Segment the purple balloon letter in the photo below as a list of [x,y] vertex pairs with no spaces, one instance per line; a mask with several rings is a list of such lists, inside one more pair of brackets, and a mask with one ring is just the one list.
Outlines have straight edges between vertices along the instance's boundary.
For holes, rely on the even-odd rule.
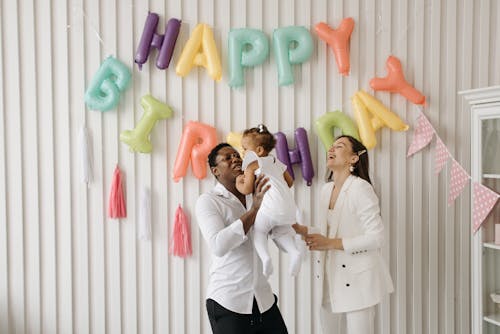
[[276,144],[275,149],[279,160],[285,164],[290,175],[295,179],[292,164],[300,164],[304,180],[306,180],[308,186],[312,185],[312,180],[314,173],[306,130],[303,128],[297,128],[295,131],[295,141],[297,147],[293,150],[289,150],[286,137],[282,132],[275,133]]
[[157,48],[159,52],[156,63],[156,65],[159,69],[163,69],[167,68],[170,62],[176,42],[179,33],[181,21],[172,17],[168,22],[165,29],[165,35],[160,35],[155,32],[158,24],[159,18],[156,13],[148,13],[144,28],[136,54],[135,61],[138,65],[140,71],[143,64],[147,61],[151,48]]

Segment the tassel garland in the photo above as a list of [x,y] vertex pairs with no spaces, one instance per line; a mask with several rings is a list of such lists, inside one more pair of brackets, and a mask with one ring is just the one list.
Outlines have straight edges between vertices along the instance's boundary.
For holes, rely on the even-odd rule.
[[151,197],[149,189],[145,186],[142,190],[141,195],[139,212],[138,231],[138,239],[146,241],[151,241]]
[[80,131],[80,145],[81,153],[80,151],[81,165],[81,175],[82,181],[88,185],[92,180],[92,161],[90,148],[89,135],[86,127],[84,125]]
[[126,218],[126,209],[123,190],[122,183],[122,174],[117,164],[114,172],[113,177],[110,193],[108,207],[108,216],[111,218]]
[[189,222],[184,212],[179,204],[175,214],[175,218],[172,237],[169,250],[170,254],[181,257],[186,257],[191,255],[192,253],[191,239]]

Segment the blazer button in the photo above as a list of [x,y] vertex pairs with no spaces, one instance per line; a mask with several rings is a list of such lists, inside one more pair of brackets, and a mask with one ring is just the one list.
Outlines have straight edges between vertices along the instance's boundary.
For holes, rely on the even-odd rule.
[[347,282],[346,287],[349,287],[351,285],[348,283]]
[[318,274],[317,276],[318,280],[320,277]]
[[345,268],[347,266],[344,264],[342,264],[342,267]]
[[317,263],[320,263],[320,260],[317,260]]

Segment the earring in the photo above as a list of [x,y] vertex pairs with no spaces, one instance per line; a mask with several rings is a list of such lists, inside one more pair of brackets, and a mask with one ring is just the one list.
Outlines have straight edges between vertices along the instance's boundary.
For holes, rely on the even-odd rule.
[[351,173],[354,172],[354,168],[355,169],[353,165],[350,165],[349,170]]

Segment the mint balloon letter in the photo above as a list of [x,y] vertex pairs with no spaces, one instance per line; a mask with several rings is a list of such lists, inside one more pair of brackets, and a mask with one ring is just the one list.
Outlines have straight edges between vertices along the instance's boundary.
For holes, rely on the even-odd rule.
[[131,78],[131,74],[128,68],[121,62],[115,58],[110,56],[102,63],[99,69],[92,79],[90,84],[85,94],[85,101],[88,108],[92,110],[108,111],[116,107],[119,101],[121,92],[127,88]]
[[[230,80],[229,85],[233,87],[244,86],[244,76],[243,67],[250,67],[262,64],[266,59],[269,53],[269,42],[264,33],[260,30],[254,29],[243,28],[241,29],[235,29],[231,30],[228,37],[229,61],[229,70]],[[245,48],[248,45],[252,47],[249,49]]]
[[[309,59],[313,50],[313,43],[312,38],[309,32],[305,27],[299,26],[289,26],[291,27],[280,28],[276,29],[273,34],[273,39],[275,56],[278,68],[278,77],[280,86],[294,84],[294,79],[291,65],[303,63]],[[289,48],[292,42],[296,43],[296,48]]]

